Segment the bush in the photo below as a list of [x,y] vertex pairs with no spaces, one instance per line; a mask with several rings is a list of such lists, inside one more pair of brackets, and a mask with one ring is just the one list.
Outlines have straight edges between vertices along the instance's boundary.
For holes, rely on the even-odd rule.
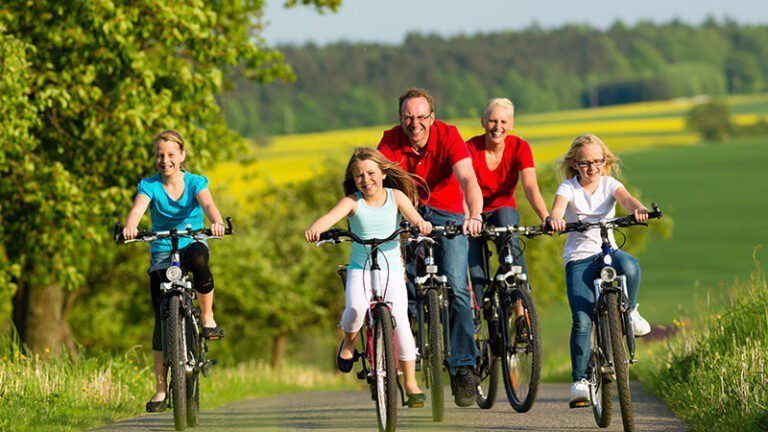
[[718,100],[713,100],[703,104],[697,105],[688,112],[686,119],[686,125],[688,129],[694,130],[699,132],[703,139],[713,141],[721,141],[729,137],[733,132],[734,128],[730,118],[730,109],[724,101]]

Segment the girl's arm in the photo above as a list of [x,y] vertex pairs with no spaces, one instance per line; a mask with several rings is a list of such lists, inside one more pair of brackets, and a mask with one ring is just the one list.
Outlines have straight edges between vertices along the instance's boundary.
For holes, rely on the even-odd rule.
[[648,220],[648,209],[638,200],[632,196],[626,188],[620,187],[615,191],[614,195],[615,199],[629,212],[632,212],[638,222],[644,222]]
[[563,218],[567,205],[569,201],[565,196],[560,195],[556,195],[553,204],[552,209],[550,213],[550,221],[552,228],[556,231],[560,231],[564,230],[566,224]]
[[137,194],[132,207],[126,218],[123,230],[123,237],[126,239],[131,239],[135,238],[138,232],[138,224],[150,203],[150,198],[142,193]]
[[223,236],[225,232],[225,227],[223,219],[218,209],[215,204],[209,189],[205,188],[196,194],[196,199],[201,206],[205,214],[211,223],[211,227],[210,228],[213,235],[218,236]]
[[535,168],[529,167],[520,171],[520,176],[523,188],[527,199],[536,213],[540,218],[542,222],[549,216],[543,197],[541,195],[537,181]]
[[305,237],[307,242],[311,243],[319,241],[319,234],[329,229],[344,217],[350,216],[356,207],[357,202],[351,198],[355,195],[351,195],[343,198],[327,213],[315,221],[305,232]]
[[432,225],[421,216],[407,197],[402,191],[395,189],[393,191],[398,210],[405,218],[410,223],[418,227],[421,234],[429,234],[432,230]]

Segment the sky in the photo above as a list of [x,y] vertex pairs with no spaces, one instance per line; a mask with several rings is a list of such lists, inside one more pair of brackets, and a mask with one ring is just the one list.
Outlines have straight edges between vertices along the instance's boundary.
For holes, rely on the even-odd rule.
[[605,29],[618,18],[630,25],[640,20],[666,22],[676,17],[693,24],[699,23],[710,15],[720,19],[727,16],[741,23],[768,23],[768,2],[764,0],[534,0],[344,0],[337,13],[318,14],[314,8],[300,7],[284,10],[282,1],[270,0],[264,17],[268,25],[263,35],[269,44],[277,44],[313,42],[322,45],[343,40],[353,42],[358,41],[400,44],[408,33],[437,34],[444,36],[495,32],[505,30],[519,30],[536,22],[544,28],[556,27],[566,23],[582,23]]

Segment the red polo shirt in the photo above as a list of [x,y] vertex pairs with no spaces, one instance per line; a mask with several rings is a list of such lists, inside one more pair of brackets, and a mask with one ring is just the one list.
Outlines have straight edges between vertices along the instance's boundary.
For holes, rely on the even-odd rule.
[[483,212],[488,212],[506,206],[516,208],[517,206],[514,194],[519,178],[519,172],[525,168],[534,167],[534,162],[529,144],[518,137],[509,135],[505,140],[505,146],[500,164],[492,171],[488,166],[485,154],[485,134],[471,138],[467,143],[472,159],[473,166],[483,195],[484,205]]
[[406,134],[399,125],[385,132],[378,146],[378,150],[391,160],[398,163],[408,173],[419,176],[426,181],[430,194],[426,197],[422,191],[421,204],[430,206],[440,210],[457,213],[464,213],[463,203],[464,197],[459,183],[452,171],[453,165],[462,160],[471,157],[466,145],[456,127],[436,120],[430,128],[428,142],[418,153],[410,143]]

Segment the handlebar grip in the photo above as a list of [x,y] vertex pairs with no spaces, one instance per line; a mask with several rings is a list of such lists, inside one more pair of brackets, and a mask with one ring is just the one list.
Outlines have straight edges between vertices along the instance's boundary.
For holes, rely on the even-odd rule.
[[339,229],[331,229],[320,234],[319,237],[319,241],[330,240],[334,239],[337,237]]
[[113,236],[113,240],[117,243],[119,243],[122,239],[123,241],[122,234],[122,227],[120,223],[121,222],[116,222],[114,226]]
[[649,213],[649,218],[652,218],[661,219],[663,215],[657,203],[653,202],[652,205],[653,211]]
[[225,234],[227,235],[231,235],[233,233],[232,218],[230,217],[226,217],[226,221],[227,227],[225,230]]

